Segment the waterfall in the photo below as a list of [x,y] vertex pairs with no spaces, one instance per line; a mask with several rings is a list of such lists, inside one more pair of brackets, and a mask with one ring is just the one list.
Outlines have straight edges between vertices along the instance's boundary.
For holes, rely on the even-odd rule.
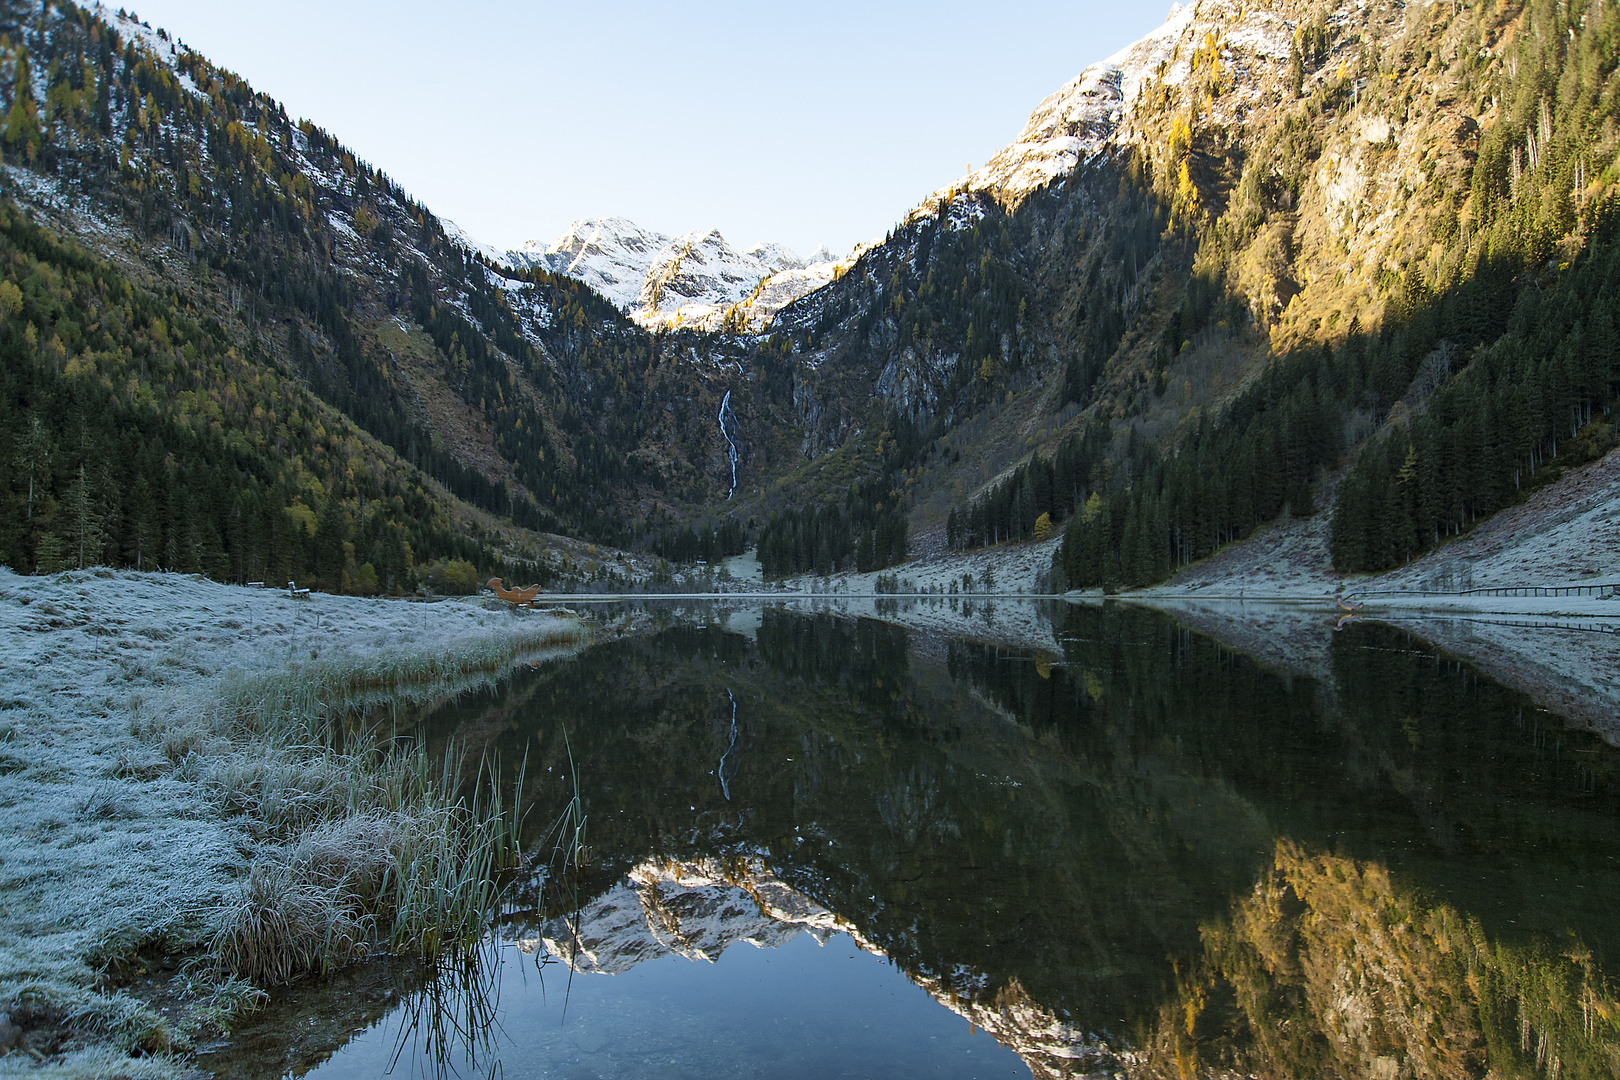
[[[720,759],[716,772],[720,782],[724,798],[730,802],[729,782],[731,777],[727,772],[727,760],[735,749],[738,733],[736,717],[737,706],[735,698],[728,687],[727,693],[731,703],[731,712],[729,741],[728,746]],[[735,772],[736,766],[734,762],[730,770],[733,776]]]
[[726,414],[730,411],[734,427],[736,423],[735,413],[730,409],[729,403],[731,391],[727,390],[723,398],[717,418],[720,432],[728,444],[728,455],[731,471],[731,481],[726,498],[730,500],[734,493],[737,482],[737,470],[738,454],[736,446],[725,425]]

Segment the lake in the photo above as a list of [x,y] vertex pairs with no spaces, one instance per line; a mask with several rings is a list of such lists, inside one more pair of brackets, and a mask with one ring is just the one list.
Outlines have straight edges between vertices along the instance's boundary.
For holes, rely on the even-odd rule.
[[[474,1075],[585,1077],[985,1077],[1258,1073],[1300,1076],[1614,1076],[1620,1068],[1620,1011],[1609,973],[1620,954],[1620,792],[1617,751],[1398,629],[1366,623],[1329,634],[1307,674],[1267,667],[1156,612],[1131,607],[1055,605],[1020,612],[1049,626],[1050,648],[1022,648],[792,607],[648,609],[644,632],[521,672],[497,693],[462,700],[425,721],[433,744],[456,738],[498,752],[512,782],[521,761],[531,861],[487,947],[469,962],[366,986],[368,1006],[300,1052],[232,1075]],[[365,996],[328,990],[317,1022]],[[290,1002],[262,1022],[288,1031]]]

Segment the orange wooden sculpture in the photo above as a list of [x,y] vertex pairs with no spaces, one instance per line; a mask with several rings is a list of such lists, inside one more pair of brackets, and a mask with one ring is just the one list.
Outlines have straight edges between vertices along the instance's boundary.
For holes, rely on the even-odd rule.
[[522,588],[514,589],[505,588],[502,578],[491,578],[487,584],[495,593],[498,598],[508,602],[517,607],[532,607],[535,599],[541,590],[541,586],[537,584]]

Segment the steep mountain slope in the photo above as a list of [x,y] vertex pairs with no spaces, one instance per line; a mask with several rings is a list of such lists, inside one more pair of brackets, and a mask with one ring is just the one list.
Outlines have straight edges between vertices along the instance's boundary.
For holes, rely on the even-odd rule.
[[[1057,520],[1097,495],[1085,523],[1076,521],[1064,563],[1076,583],[1153,581],[1284,511],[1311,512],[1321,476],[1355,464],[1334,505],[1335,562],[1347,570],[1393,565],[1520,496],[1526,482],[1560,447],[1582,460],[1613,444],[1601,417],[1614,398],[1610,291],[1618,139],[1609,87],[1616,65],[1617,13],[1596,5],[1238,4],[1207,0],[1047,99],[1016,143],[961,183],[934,195],[834,283],[786,308],[772,326],[795,344],[795,398],[809,454],[837,451],[861,431],[883,426],[911,449],[898,464],[917,527],[938,526],[950,507],[985,523],[955,541],[1029,537],[1041,513]],[[1053,454],[1070,454],[1067,478],[1053,478]],[[1033,447],[1042,467],[1010,472]]]
[[[734,249],[717,230],[673,237],[647,230],[622,217],[575,220],[561,237],[547,244],[531,241],[501,257],[500,261],[513,268],[539,268],[580,280],[615,303],[638,324],[649,329],[691,328],[713,332],[731,324],[759,327],[780,308],[832,279],[837,260],[823,248],[806,261],[779,244],[760,244],[743,251]],[[744,304],[740,318],[731,309]]]

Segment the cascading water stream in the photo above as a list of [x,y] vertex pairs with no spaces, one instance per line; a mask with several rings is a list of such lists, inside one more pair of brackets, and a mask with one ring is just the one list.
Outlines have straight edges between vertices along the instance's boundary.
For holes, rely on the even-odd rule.
[[717,419],[720,432],[728,444],[728,454],[731,470],[731,481],[726,498],[730,500],[734,493],[737,482],[737,472],[738,452],[735,444],[725,427],[726,413],[731,412],[734,427],[736,423],[735,413],[730,410],[729,402],[731,394],[729,389],[723,397]]
[[[724,798],[730,802],[729,783],[730,777],[727,772],[727,761],[735,749],[738,732],[736,716],[737,704],[734,696],[728,687],[727,690],[728,698],[731,703],[731,711],[729,741],[728,746],[720,759],[716,772],[720,782]],[[732,764],[732,774],[734,774],[736,766]]]

